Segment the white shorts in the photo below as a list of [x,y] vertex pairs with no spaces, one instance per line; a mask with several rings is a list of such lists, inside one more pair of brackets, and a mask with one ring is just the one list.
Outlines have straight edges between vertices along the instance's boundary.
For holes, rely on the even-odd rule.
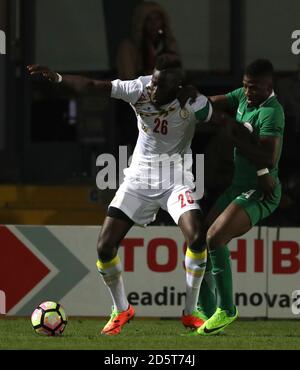
[[191,197],[192,191],[189,186],[181,185],[175,185],[163,193],[159,192],[154,189],[133,189],[125,180],[121,185],[109,206],[117,208],[124,212],[128,217],[138,225],[145,226],[155,220],[159,208],[166,210],[171,216],[177,225],[181,215],[186,212],[195,209],[200,210],[200,205]]

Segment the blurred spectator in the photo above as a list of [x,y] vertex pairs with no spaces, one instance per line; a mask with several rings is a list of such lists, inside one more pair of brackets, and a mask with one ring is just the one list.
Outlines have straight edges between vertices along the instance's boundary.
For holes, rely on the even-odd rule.
[[[157,55],[168,51],[177,53],[177,44],[170,28],[170,23],[167,15],[164,9],[157,3],[151,1],[141,3],[134,9],[132,18],[131,35],[122,40],[118,48],[116,64],[117,66],[117,78],[124,80],[134,79],[142,75],[147,75],[152,74],[154,68]],[[116,101],[116,117],[118,136],[117,141],[117,145],[126,145],[128,148],[128,155],[132,154],[137,139],[138,131],[136,125],[135,113],[129,105],[122,101]]]
[[154,68],[156,56],[161,53],[169,51],[178,52],[177,44],[171,30],[168,17],[164,9],[157,3],[150,1],[139,4],[134,11],[132,21],[132,32],[131,36],[121,41],[117,55],[117,68],[118,78],[126,80],[135,78],[141,75],[151,74]]

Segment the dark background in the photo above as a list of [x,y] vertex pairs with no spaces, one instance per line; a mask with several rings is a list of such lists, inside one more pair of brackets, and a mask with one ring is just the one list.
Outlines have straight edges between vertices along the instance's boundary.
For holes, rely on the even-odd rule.
[[[126,117],[126,126],[120,113],[122,103],[91,97],[77,98],[71,95],[60,86],[30,79],[26,72],[25,65],[33,63],[45,64],[61,73],[81,74],[101,79],[117,79],[116,62],[117,47],[123,37],[130,33],[132,12],[139,0],[51,0],[0,0],[0,29],[6,32],[7,54],[0,57],[0,183],[21,186],[34,185],[38,186],[61,185],[75,186],[82,185],[94,186],[97,172],[96,159],[100,153],[118,153],[118,145],[127,145],[131,155],[137,135],[134,115]],[[284,192],[282,203],[279,209],[266,223],[294,226],[300,224],[298,207],[300,199],[300,171],[298,151],[300,132],[300,113],[289,110],[289,101],[285,91],[285,81],[295,81],[295,94],[300,106],[299,62],[300,55],[293,55],[291,33],[300,27],[300,2],[296,0],[279,1],[259,0],[198,0],[188,1],[167,0],[159,2],[168,12],[187,75],[187,80],[196,85],[204,95],[224,93],[240,86],[244,67],[253,60],[260,57],[271,59],[276,70],[276,85],[279,97],[286,111],[286,132],[280,169]],[[207,192],[208,200],[204,200],[203,207],[209,207],[210,203],[230,182],[232,163],[220,150],[219,139],[205,128],[202,134],[193,141],[193,151],[206,154]],[[128,127],[128,118],[133,124]],[[163,217],[161,222],[169,222]]]

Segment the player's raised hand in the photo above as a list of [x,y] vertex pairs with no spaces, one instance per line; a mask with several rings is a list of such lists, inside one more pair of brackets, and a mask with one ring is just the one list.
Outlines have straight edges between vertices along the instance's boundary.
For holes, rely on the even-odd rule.
[[49,68],[48,67],[35,64],[33,65],[29,65],[28,64],[27,69],[31,76],[32,75],[38,75],[42,76],[42,78],[51,82],[55,83],[59,82],[59,75],[55,72],[53,71]]

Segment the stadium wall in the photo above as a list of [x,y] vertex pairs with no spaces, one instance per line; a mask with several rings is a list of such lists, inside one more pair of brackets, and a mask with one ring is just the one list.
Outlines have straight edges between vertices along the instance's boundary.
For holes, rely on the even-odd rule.
[[[96,270],[96,246],[99,228],[92,226],[79,227],[75,226],[0,226],[0,298],[5,295],[5,310],[8,315],[29,315],[37,304],[46,300],[59,301],[65,308],[69,315],[84,316],[106,316],[110,312],[111,300]],[[241,317],[284,318],[300,319],[300,291],[298,301],[294,291],[300,290],[300,228],[277,228],[255,227],[244,236],[231,242],[230,246],[234,279],[235,298]],[[125,283],[129,301],[136,306],[137,316],[148,317],[177,317],[181,315],[184,302],[184,285],[185,275],[183,267],[185,243],[180,231],[177,227],[158,227],[144,228],[134,227],[123,241],[119,253],[123,263]]]

